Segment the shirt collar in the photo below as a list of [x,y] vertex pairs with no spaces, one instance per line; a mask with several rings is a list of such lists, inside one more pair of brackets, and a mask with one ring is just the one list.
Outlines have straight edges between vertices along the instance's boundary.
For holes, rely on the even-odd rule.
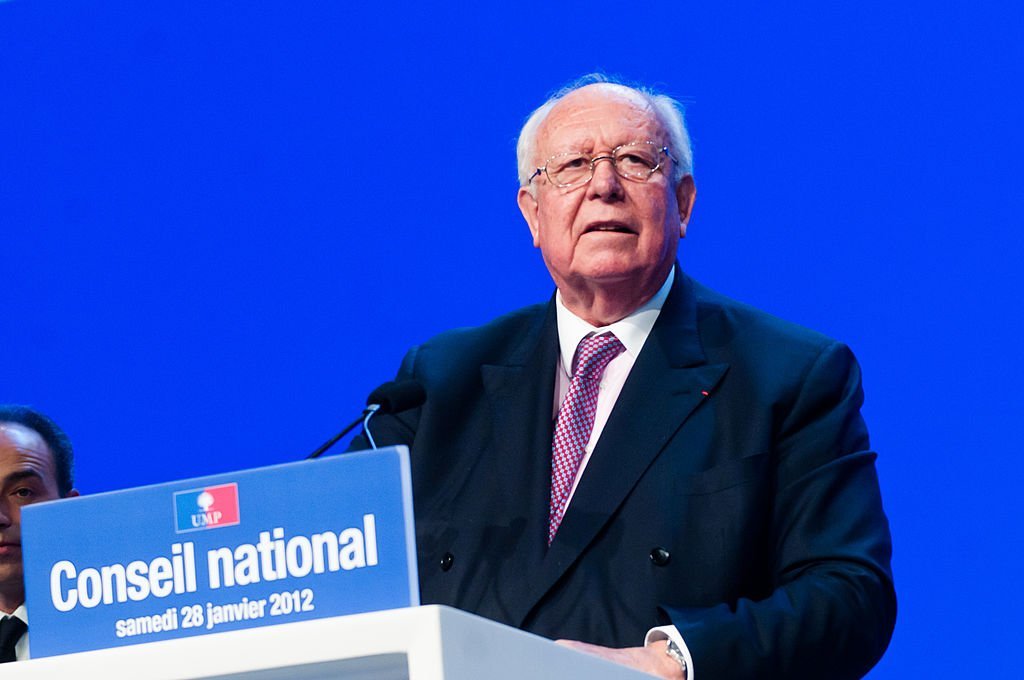
[[23,603],[12,612],[8,614],[4,612],[0,612],[0,619],[4,618],[13,617],[17,618],[27,624],[27,609],[24,603]]
[[674,281],[675,271],[674,266],[670,271],[666,280],[657,293],[642,306],[624,318],[605,327],[595,327],[577,316],[566,308],[562,300],[560,290],[555,297],[557,326],[563,370],[569,375],[578,345],[585,337],[612,331],[635,361],[648,337],[670,291]]

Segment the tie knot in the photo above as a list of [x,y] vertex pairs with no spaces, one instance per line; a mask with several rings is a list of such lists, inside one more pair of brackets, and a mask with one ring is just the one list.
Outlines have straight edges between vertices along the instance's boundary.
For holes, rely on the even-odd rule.
[[626,349],[616,336],[610,332],[605,334],[584,338],[578,346],[573,379],[592,380],[600,377],[609,363]]

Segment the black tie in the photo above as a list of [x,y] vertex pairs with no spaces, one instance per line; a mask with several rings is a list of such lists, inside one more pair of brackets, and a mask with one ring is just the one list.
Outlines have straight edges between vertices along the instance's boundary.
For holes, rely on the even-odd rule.
[[16,661],[15,648],[18,641],[27,630],[27,624],[17,617],[12,616],[8,616],[0,621],[0,663],[12,662]]

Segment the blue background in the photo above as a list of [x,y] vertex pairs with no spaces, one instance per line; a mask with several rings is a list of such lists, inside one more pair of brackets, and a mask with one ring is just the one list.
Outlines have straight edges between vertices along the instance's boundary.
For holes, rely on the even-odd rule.
[[0,269],[2,277],[0,401],[29,402],[51,414],[73,436],[78,454],[78,487],[86,493],[291,460],[306,454],[350,419],[373,387],[393,375],[406,348],[448,327],[481,323],[507,310],[547,298],[553,288],[516,207],[514,141],[524,116],[562,83],[596,69],[660,87],[688,102],[696,159],[697,205],[680,257],[686,270],[713,288],[849,342],[864,365],[868,417],[894,537],[899,619],[890,650],[871,678],[903,678],[955,673],[992,678],[1019,675],[1022,518],[1020,293],[1022,282],[1024,2],[814,2],[410,3],[184,3],[12,2],[0,5]]

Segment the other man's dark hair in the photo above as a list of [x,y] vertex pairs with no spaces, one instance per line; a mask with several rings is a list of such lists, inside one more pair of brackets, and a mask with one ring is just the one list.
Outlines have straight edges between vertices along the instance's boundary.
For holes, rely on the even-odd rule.
[[56,479],[59,495],[64,498],[73,489],[73,451],[70,439],[54,421],[40,412],[28,406],[13,404],[0,404],[0,423],[16,423],[37,432],[45,441],[53,456],[56,470]]

